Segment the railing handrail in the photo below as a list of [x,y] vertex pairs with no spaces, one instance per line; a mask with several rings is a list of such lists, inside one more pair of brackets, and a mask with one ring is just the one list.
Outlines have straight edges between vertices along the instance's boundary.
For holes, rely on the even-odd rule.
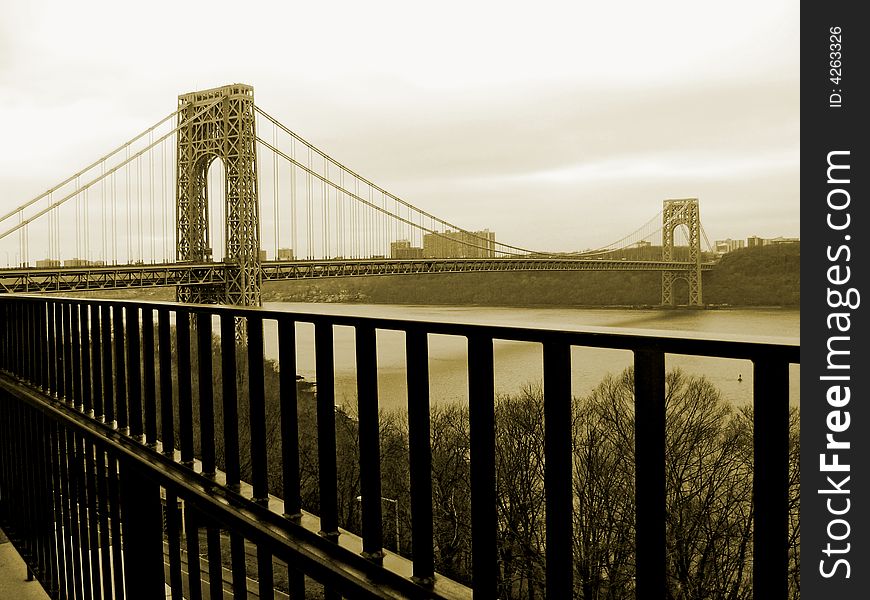
[[0,294],[0,300],[17,299],[66,303],[70,302],[100,305],[162,309],[185,312],[189,314],[208,313],[215,315],[227,314],[237,317],[252,317],[277,321],[288,320],[315,324],[327,322],[340,326],[364,326],[388,330],[408,331],[424,329],[430,334],[468,337],[472,334],[495,339],[541,343],[550,341],[579,346],[632,351],[653,346],[664,353],[697,355],[750,360],[762,354],[795,364],[800,364],[800,342],[798,338],[769,336],[763,337],[741,336],[718,333],[682,331],[649,330],[627,333],[623,328],[602,326],[580,326],[570,329],[548,326],[524,326],[474,322],[451,322],[344,314],[328,314],[294,310],[278,310],[267,308],[141,300],[104,299],[32,294]]

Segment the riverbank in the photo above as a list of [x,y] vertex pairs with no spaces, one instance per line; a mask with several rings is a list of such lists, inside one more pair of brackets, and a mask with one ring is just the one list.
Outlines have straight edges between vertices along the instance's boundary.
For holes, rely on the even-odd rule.
[[[293,280],[264,283],[262,293],[264,302],[288,302],[454,306],[608,308],[625,309],[660,308],[660,274],[656,272],[522,272],[514,271],[401,275]],[[800,244],[790,244],[740,250],[724,256],[712,270],[704,273],[702,281],[703,298],[708,308],[753,307],[800,308]],[[175,300],[173,288],[148,288],[133,290],[105,290],[88,294],[99,297],[164,301]],[[688,284],[680,280],[675,287],[675,298],[688,298]]]
[[[660,285],[661,275],[657,272],[587,272],[583,271],[543,272],[502,272],[449,273],[308,280],[273,282],[264,285],[263,296],[265,301],[292,302],[489,306],[597,308],[659,308],[661,299]],[[703,274],[702,289],[705,303],[712,307],[778,307],[797,308],[800,304],[800,244],[790,244],[741,250],[725,255],[713,269]],[[688,283],[678,280],[673,293],[678,300],[688,301]]]

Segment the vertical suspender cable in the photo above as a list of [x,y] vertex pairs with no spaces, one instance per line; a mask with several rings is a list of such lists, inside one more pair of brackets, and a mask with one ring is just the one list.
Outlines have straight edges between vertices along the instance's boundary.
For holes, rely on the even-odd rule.
[[[297,234],[297,228],[298,218],[296,204],[297,187],[296,178],[296,168],[291,162],[290,167],[291,204],[290,216],[291,222],[291,245],[294,259],[299,253]],[[295,138],[291,137],[291,156],[295,161]]]
[[[74,258],[78,259],[82,259],[81,244],[81,239],[82,229],[80,225],[81,193],[76,195],[74,207],[75,213],[75,244],[76,254]],[[79,177],[76,177],[75,184],[76,190],[80,189]]]
[[110,219],[112,230],[111,248],[112,254],[112,264],[117,264],[117,189],[116,174],[114,171],[111,176],[111,186],[112,190],[111,195],[111,219]]
[[[353,225],[355,236],[354,246],[355,258],[361,258],[360,245],[360,227],[359,218],[360,206],[358,201],[353,201],[354,219],[354,225]],[[359,178],[355,176],[355,195],[359,198]]]
[[[55,257],[54,240],[55,230],[56,211],[49,212],[48,248],[48,259],[54,259]],[[47,194],[47,207],[51,206],[52,202],[52,193]]]
[[312,223],[313,184],[311,171],[312,167],[312,156],[311,147],[308,145],[308,160],[307,183],[307,236],[308,256],[309,260],[313,258],[313,221]]
[[84,238],[84,252],[85,256],[83,258],[88,261],[92,260],[90,249],[90,220],[89,197],[89,188],[86,188],[83,193],[83,216]]
[[161,161],[162,165],[161,172],[162,177],[161,194],[161,205],[160,203],[162,222],[163,262],[168,262],[168,254],[169,235],[167,223],[168,223],[168,209],[169,211],[167,196],[167,166],[166,139],[161,143]]
[[[19,231],[19,257],[18,263],[19,268],[24,262],[25,258],[25,244],[24,240],[25,228],[21,228]],[[24,219],[23,210],[19,212],[19,222],[22,222]]]
[[[338,241],[339,247],[338,251],[340,256],[345,257],[344,240],[345,234],[344,213],[343,206],[345,198],[343,192],[339,190],[336,193],[337,206],[338,224]],[[344,170],[340,166],[339,175],[340,188],[344,189]]]
[[174,151],[176,143],[171,136],[166,140],[168,151],[164,150],[165,159],[164,162],[164,177],[166,193],[166,198],[164,206],[164,225],[166,229],[165,237],[166,241],[165,259],[168,263],[175,259],[176,239],[174,216],[176,199],[173,193],[176,183],[176,177],[174,157]]
[[[155,261],[155,242],[154,219],[154,213],[156,209],[155,205],[154,182],[154,153],[157,151],[153,149],[149,151],[149,186],[148,184],[149,196],[148,207],[150,227],[150,261],[153,265]],[[151,144],[154,136],[149,132],[149,147]]]
[[142,166],[141,155],[137,159],[137,210],[138,217],[137,221],[138,247],[138,252],[137,261],[143,262],[143,249],[143,233],[144,227],[143,223],[142,202]]
[[[108,264],[107,244],[107,224],[106,195],[106,179],[102,178],[100,186],[100,194],[101,214],[102,218],[101,225],[101,260]],[[105,161],[101,165],[101,176],[105,176]]]
[[370,184],[368,187],[368,196],[369,206],[366,207],[366,219],[367,223],[366,232],[366,257],[369,258],[373,254],[373,250],[375,235],[373,213],[373,189]]
[[[280,234],[279,185],[279,167],[278,154],[273,152],[274,200],[274,217],[275,239],[275,253],[273,258],[277,260],[278,254],[278,249],[280,246]],[[273,146],[278,148],[278,139],[277,126],[273,123]]]
[[[131,231],[132,225],[131,204],[130,163],[128,162],[125,166],[125,197],[124,204],[126,220],[127,234],[126,240],[127,250],[126,263],[132,263],[132,236]],[[126,149],[126,158],[129,159],[129,146]]]
[[326,158],[324,156],[324,178],[321,183],[323,202],[323,217],[322,226],[324,245],[323,258],[330,258],[330,244],[328,224],[329,222],[329,209],[328,205],[329,201],[329,189],[326,182],[329,178],[329,164]]

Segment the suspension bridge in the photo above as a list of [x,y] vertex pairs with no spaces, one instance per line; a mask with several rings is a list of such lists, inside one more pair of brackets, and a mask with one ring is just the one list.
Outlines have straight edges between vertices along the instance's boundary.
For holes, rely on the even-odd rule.
[[590,250],[559,253],[537,251],[496,240],[494,232],[468,230],[401,199],[313,145],[255,104],[252,86],[237,84],[180,95],[175,111],[58,184],[0,216],[0,257],[5,255],[7,268],[0,270],[0,292],[59,292],[175,285],[179,302],[260,306],[262,282],[287,279],[481,271],[656,271],[662,274],[662,304],[675,305],[674,285],[679,279],[688,282],[688,305],[703,305],[701,273],[713,264],[702,255],[702,238],[709,250],[696,198],[665,200],[661,211],[631,233],[606,246]]
[[[0,294],[0,522],[32,574],[52,597],[206,597],[323,593],[322,598],[407,598],[457,600],[504,597],[515,588],[517,570],[504,568],[497,480],[496,339],[539,346],[542,381],[541,436],[526,440],[544,459],[531,484],[544,493],[530,527],[528,589],[550,599],[577,595],[576,531],[585,536],[571,508],[577,506],[572,347],[615,349],[633,355],[634,451],[626,455],[638,501],[623,507],[633,518],[632,562],[623,578],[639,599],[666,597],[675,584],[667,537],[667,355],[753,361],[752,503],[743,505],[752,520],[751,584],[755,598],[786,600],[791,576],[789,401],[790,366],[800,362],[799,345],[611,331],[584,331],[259,310],[264,280],[441,272],[539,270],[660,271],[663,304],[675,304],[674,282],[687,281],[690,305],[702,305],[703,234],[697,198],[664,200],[661,212],[621,240],[594,250],[559,253],[535,251],[496,240],[494,232],[465,229],[400,199],[304,140],[254,104],[252,87],[236,84],[179,96],[178,110],[44,193],[0,216],[0,256],[8,256],[0,286],[11,293],[175,286],[180,304]],[[443,498],[433,474],[433,399],[429,371],[431,335],[467,339],[467,426],[456,478],[462,517],[434,510]],[[397,439],[408,454],[392,477],[381,454],[382,420],[379,404],[381,331],[403,336],[407,411]],[[357,400],[354,420],[336,410],[335,328],[352,328]],[[395,553],[385,549],[383,499],[397,479]],[[316,366],[315,398],[302,394],[295,375],[307,359]],[[723,549],[745,549],[748,528],[721,540]],[[277,343],[280,370],[271,369],[263,357],[267,339]],[[353,423],[349,453],[338,419]],[[313,340],[297,339],[297,324],[313,329]],[[750,586],[749,570],[741,564],[737,584]],[[457,544],[453,532],[460,522],[466,530]],[[441,544],[437,532],[446,530],[454,540]]]

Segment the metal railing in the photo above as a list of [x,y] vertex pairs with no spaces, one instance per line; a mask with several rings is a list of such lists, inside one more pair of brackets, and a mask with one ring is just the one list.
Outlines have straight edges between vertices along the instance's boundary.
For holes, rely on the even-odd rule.
[[[430,322],[274,311],[228,307],[44,297],[1,296],[0,313],[0,520],[33,572],[53,598],[161,598],[167,584],[176,598],[222,597],[225,580],[237,598],[252,592],[272,598],[277,570],[286,568],[290,597],[303,597],[307,578],[323,583],[327,598],[497,598],[499,569],[497,549],[494,340],[517,340],[543,345],[546,596],[555,600],[573,596],[571,346],[632,350],[635,392],[636,598],[666,598],[665,353],[753,360],[754,367],[754,504],[753,585],[755,598],[785,600],[787,593],[789,363],[799,363],[798,345]],[[473,581],[470,589],[435,573],[428,336],[433,333],[467,338]],[[411,559],[384,552],[379,436],[377,338],[380,329],[404,332],[407,387]],[[340,529],[337,493],[334,326],[353,327],[357,379],[361,538]],[[319,515],[302,511],[299,476],[297,354],[296,323],[314,324]],[[264,380],[264,322],[276,321],[280,388],[280,439],[268,448]],[[242,441],[250,447],[244,482],[240,458],[239,407],[247,409]],[[216,407],[212,351],[220,345],[221,405]],[[184,501],[185,536],[178,511],[163,508]],[[240,364],[247,384],[240,397],[236,384]],[[256,576],[246,564],[251,548],[256,549]],[[267,454],[278,455],[278,474],[270,470]],[[243,321],[247,344],[235,341]],[[283,502],[271,493],[277,476]],[[219,323],[219,342],[213,338],[213,323]],[[191,389],[195,370],[199,387]]]

